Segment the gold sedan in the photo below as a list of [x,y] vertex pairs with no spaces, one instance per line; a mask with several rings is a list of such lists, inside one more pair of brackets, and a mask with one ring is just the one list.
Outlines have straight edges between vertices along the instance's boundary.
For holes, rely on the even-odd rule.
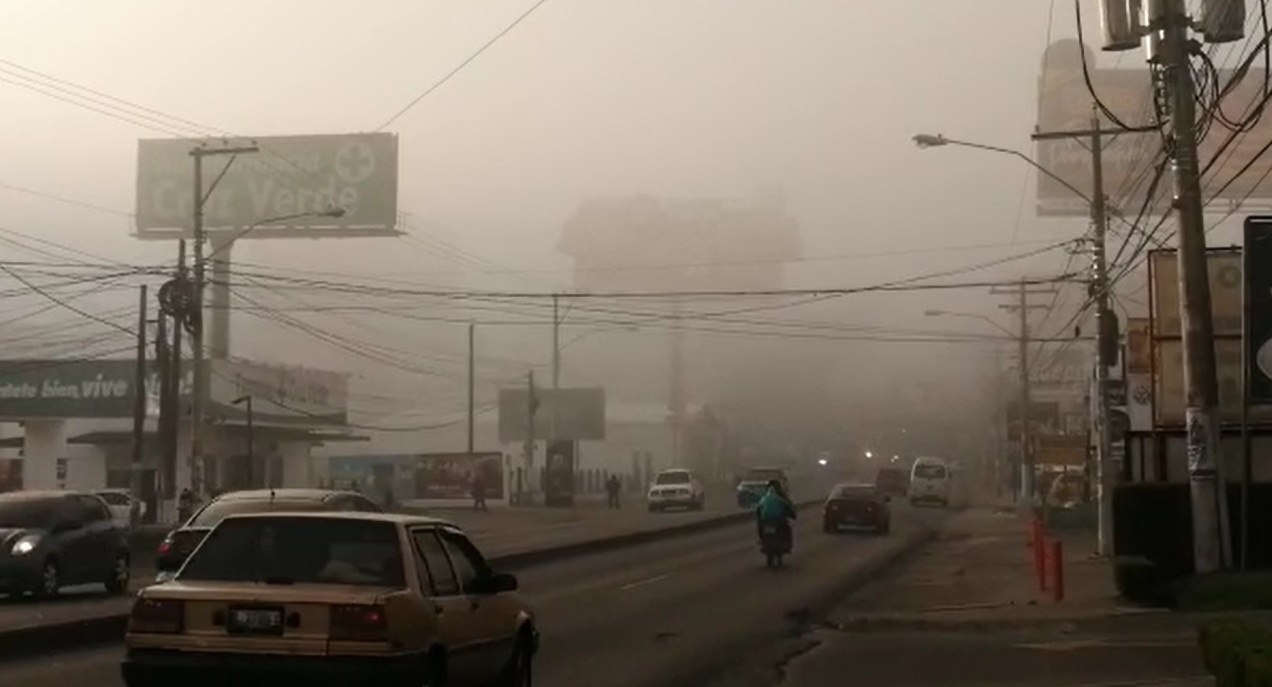
[[518,593],[516,577],[493,571],[480,552],[458,527],[444,521],[416,516],[349,512],[274,513],[228,516],[202,542],[171,581],[144,589],[134,603],[126,635],[121,674],[128,687],[248,683],[264,679],[310,685],[468,686],[529,687],[539,637],[533,613]]

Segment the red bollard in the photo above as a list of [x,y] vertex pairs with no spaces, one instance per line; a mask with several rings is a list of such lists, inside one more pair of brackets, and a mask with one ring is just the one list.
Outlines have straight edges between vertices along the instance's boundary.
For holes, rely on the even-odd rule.
[[1058,540],[1054,540],[1050,542],[1050,560],[1052,572],[1051,574],[1053,585],[1053,599],[1057,602],[1063,601],[1065,592],[1064,577],[1063,549],[1062,542]]
[[1032,520],[1031,545],[1033,553],[1035,573],[1040,591],[1047,591],[1046,556],[1046,543],[1043,525],[1039,516],[1035,514]]

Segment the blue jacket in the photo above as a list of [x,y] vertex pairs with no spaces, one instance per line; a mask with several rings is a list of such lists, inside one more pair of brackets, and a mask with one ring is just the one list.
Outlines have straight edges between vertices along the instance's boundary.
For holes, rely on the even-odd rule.
[[793,516],[793,510],[788,502],[773,488],[769,487],[764,495],[757,504],[756,511],[761,521],[777,521],[789,519]]

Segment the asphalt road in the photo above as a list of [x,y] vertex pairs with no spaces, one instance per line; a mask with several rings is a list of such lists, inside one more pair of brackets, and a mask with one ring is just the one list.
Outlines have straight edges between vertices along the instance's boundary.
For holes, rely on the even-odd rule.
[[[753,525],[746,524],[535,568],[521,573],[522,590],[539,612],[544,647],[537,664],[539,685],[567,687],[628,687],[697,685],[724,666],[744,660],[751,649],[775,642],[806,626],[811,608],[834,600],[846,580],[867,561],[881,557],[917,529],[943,517],[940,511],[913,512],[897,507],[891,536],[824,535],[811,512],[798,525],[795,552],[784,571],[767,570],[755,545]],[[26,687],[61,687],[74,682],[109,687],[123,684],[118,677],[119,647],[111,647],[0,666],[0,684],[20,684]]]

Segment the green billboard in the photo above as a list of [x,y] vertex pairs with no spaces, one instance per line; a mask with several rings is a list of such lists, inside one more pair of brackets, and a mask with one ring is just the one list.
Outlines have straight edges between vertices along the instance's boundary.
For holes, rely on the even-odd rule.
[[0,361],[0,418],[8,419],[37,418],[127,418],[133,415],[134,410],[136,362],[128,360],[25,360],[21,361]]

